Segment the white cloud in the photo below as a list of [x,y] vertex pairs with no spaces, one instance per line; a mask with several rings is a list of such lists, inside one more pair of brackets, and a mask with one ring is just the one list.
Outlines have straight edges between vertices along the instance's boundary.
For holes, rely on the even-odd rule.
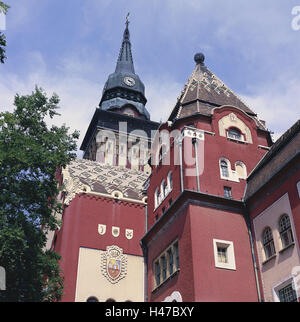
[[[78,148],[79,148],[96,107],[99,103],[102,88],[96,83],[78,76],[70,75],[66,73],[60,74],[51,73],[46,67],[45,63],[41,54],[37,52],[31,54],[33,62],[37,62],[37,64],[31,64],[32,68],[25,78],[13,73],[6,74],[5,79],[0,79],[0,92],[1,102],[0,111],[13,111],[14,107],[13,104],[15,94],[24,95],[29,95],[33,92],[36,85],[43,88],[49,97],[55,92],[60,98],[60,108],[58,111],[61,115],[48,122],[49,124],[62,125],[64,122],[72,131],[76,129],[80,131],[80,138],[78,142]],[[82,153],[78,152],[79,156]]]
[[161,122],[159,121],[165,122],[170,115],[176,103],[178,97],[183,87],[183,84],[180,84],[174,80],[164,77],[160,75],[159,79],[150,77],[145,79],[146,89],[146,96],[148,101],[146,106],[151,116],[151,119],[154,121]]
[[281,79],[265,85],[264,87],[253,90],[254,94],[241,96],[248,105],[257,113],[259,118],[265,120],[268,129],[274,132],[273,138],[276,140],[300,118],[300,80],[296,79],[292,79],[288,81]]

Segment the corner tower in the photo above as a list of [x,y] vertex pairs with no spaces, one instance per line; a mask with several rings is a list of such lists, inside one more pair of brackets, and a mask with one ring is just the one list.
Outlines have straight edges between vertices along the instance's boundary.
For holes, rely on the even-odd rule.
[[204,64],[204,54],[195,54],[196,65],[184,87],[167,122],[160,125],[153,144],[153,158],[156,162],[152,165],[152,173],[149,178],[147,191],[148,199],[148,231],[141,241],[148,258],[148,301],[166,301],[174,296],[188,302],[199,301],[256,301],[260,299],[256,267],[252,259],[254,255],[249,237],[250,233],[243,201],[246,179],[249,174],[269,149],[272,144],[270,134],[263,122],[258,119],[256,114]]

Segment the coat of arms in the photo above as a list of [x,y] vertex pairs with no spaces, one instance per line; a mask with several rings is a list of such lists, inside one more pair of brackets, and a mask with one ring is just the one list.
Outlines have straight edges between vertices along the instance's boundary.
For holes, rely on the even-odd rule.
[[126,276],[127,270],[127,259],[126,255],[123,254],[123,250],[117,246],[113,245],[114,246],[107,246],[106,251],[101,254],[102,264],[101,262],[101,267],[102,273],[108,280],[110,282],[114,284],[118,282],[123,278]]

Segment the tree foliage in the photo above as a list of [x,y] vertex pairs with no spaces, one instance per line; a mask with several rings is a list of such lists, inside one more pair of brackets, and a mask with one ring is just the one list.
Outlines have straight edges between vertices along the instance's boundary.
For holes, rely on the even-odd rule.
[[[0,63],[4,63],[4,61],[6,57],[5,53],[6,41],[5,35],[1,32],[0,33]],[[5,2],[0,1],[0,14],[2,13],[6,15],[9,8],[9,6],[4,3]]]
[[56,176],[57,169],[65,166],[76,157],[76,140],[80,134],[76,131],[69,135],[66,125],[47,127],[46,118],[52,119],[57,113],[59,97],[55,94],[48,98],[43,90],[36,87],[34,92],[30,95],[24,96],[16,95],[14,101],[15,109],[13,113],[5,112],[0,114],[0,254],[0,265],[6,269],[6,291],[0,292],[0,301],[54,301],[59,300],[62,294],[63,282],[58,263],[59,255],[52,251],[43,251],[46,244],[46,237],[45,230],[55,230],[59,224],[54,213],[62,213],[62,207],[55,197],[59,192]]

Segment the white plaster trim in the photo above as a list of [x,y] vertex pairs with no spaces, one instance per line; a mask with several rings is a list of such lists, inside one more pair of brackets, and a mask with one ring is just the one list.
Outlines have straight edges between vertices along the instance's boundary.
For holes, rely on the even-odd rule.
[[[220,268],[232,270],[236,270],[235,258],[234,253],[234,249],[233,242],[231,241],[221,240],[217,239],[213,239],[214,258],[215,260],[215,267]],[[228,263],[219,262],[218,259],[218,254],[217,249],[218,245],[226,246],[227,248]]]
[[163,302],[172,302],[174,301],[179,302],[183,302],[181,294],[179,291],[174,291],[171,295],[166,297]]
[[272,294],[274,302],[280,302],[279,295],[279,290],[287,286],[288,284],[293,283],[293,289],[295,290],[297,298],[298,299],[299,297],[298,292],[296,287],[295,289],[295,281],[293,276],[292,275],[288,275],[290,276],[286,277],[272,287]]

